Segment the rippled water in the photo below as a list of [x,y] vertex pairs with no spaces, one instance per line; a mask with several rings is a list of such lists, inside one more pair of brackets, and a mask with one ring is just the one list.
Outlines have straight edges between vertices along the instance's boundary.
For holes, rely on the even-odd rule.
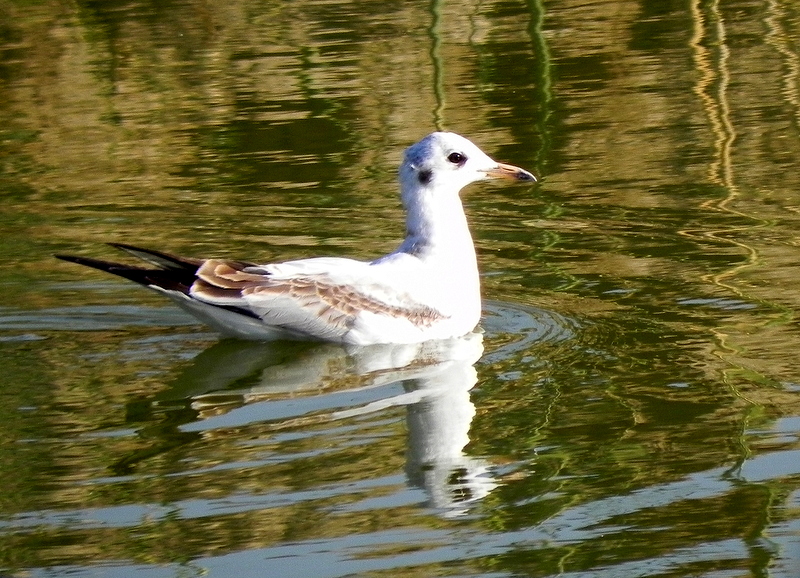
[[[0,573],[11,576],[340,576],[795,577],[800,575],[800,370],[796,313],[800,308],[800,95],[800,12],[789,1],[380,3],[318,2],[130,2],[0,3],[0,353],[3,365],[0,414]],[[153,293],[52,258],[54,252],[116,257],[106,241],[141,244],[184,254],[270,261],[322,254],[369,258],[395,248],[403,229],[394,173],[403,148],[435,128],[460,131],[496,158],[528,168],[544,178],[535,188],[474,185],[464,195],[482,269],[485,312],[480,333],[446,343],[354,349],[315,344],[262,344],[221,340]]]

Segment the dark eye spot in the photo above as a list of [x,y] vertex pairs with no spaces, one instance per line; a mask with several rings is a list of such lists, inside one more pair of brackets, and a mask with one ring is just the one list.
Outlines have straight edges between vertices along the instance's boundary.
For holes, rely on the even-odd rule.
[[423,170],[419,172],[418,179],[420,183],[424,185],[428,184],[431,180],[432,176],[432,172],[429,170]]
[[453,152],[447,157],[448,161],[454,164],[461,165],[467,160],[466,156],[462,154],[457,152]]

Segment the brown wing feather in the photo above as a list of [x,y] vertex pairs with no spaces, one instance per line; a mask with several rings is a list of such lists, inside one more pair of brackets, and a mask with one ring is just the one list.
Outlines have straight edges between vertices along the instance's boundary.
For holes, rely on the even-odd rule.
[[192,294],[201,298],[205,297],[211,301],[257,295],[281,297],[285,296],[296,301],[299,307],[315,309],[315,314],[336,325],[349,325],[360,312],[367,312],[399,318],[406,318],[416,326],[427,327],[446,317],[433,308],[409,300],[409,305],[393,305],[359,291],[347,285],[333,283],[321,276],[310,276],[281,279],[271,278],[269,274],[259,274],[243,271],[249,264],[212,259],[202,264],[197,273],[198,281],[192,286]]

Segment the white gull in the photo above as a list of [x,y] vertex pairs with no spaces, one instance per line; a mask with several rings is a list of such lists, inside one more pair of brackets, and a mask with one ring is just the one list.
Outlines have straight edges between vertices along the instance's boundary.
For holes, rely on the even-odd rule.
[[369,262],[333,257],[312,258],[264,265],[221,259],[194,259],[117,243],[110,244],[148,262],[152,267],[139,267],[72,255],[56,255],[60,259],[92,267],[126,278],[163,293],[194,316],[225,336],[256,340],[318,340],[360,345],[383,343],[410,343],[464,336],[477,326],[481,312],[480,285],[475,250],[458,192],[472,182],[492,178],[535,182],[534,175],[516,166],[495,162],[470,141],[454,133],[434,132],[407,149],[399,173],[402,202],[407,212],[405,238],[396,251]]

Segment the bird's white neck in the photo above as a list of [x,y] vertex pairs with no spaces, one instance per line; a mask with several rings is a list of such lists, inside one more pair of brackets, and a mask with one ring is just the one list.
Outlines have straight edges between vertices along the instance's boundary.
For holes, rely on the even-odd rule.
[[415,190],[404,189],[403,199],[407,214],[406,224],[407,228],[406,238],[394,254],[410,254],[421,268],[423,279],[430,284],[411,287],[413,294],[428,303],[438,311],[470,329],[477,324],[481,314],[480,285],[476,254],[461,201],[456,186],[449,190],[423,186]]
[[406,238],[398,251],[413,254],[422,259],[435,258],[453,259],[457,257],[461,260],[466,259],[475,262],[474,247],[463,208],[457,192],[441,191],[431,188],[423,188],[403,196],[407,213],[406,224]]

